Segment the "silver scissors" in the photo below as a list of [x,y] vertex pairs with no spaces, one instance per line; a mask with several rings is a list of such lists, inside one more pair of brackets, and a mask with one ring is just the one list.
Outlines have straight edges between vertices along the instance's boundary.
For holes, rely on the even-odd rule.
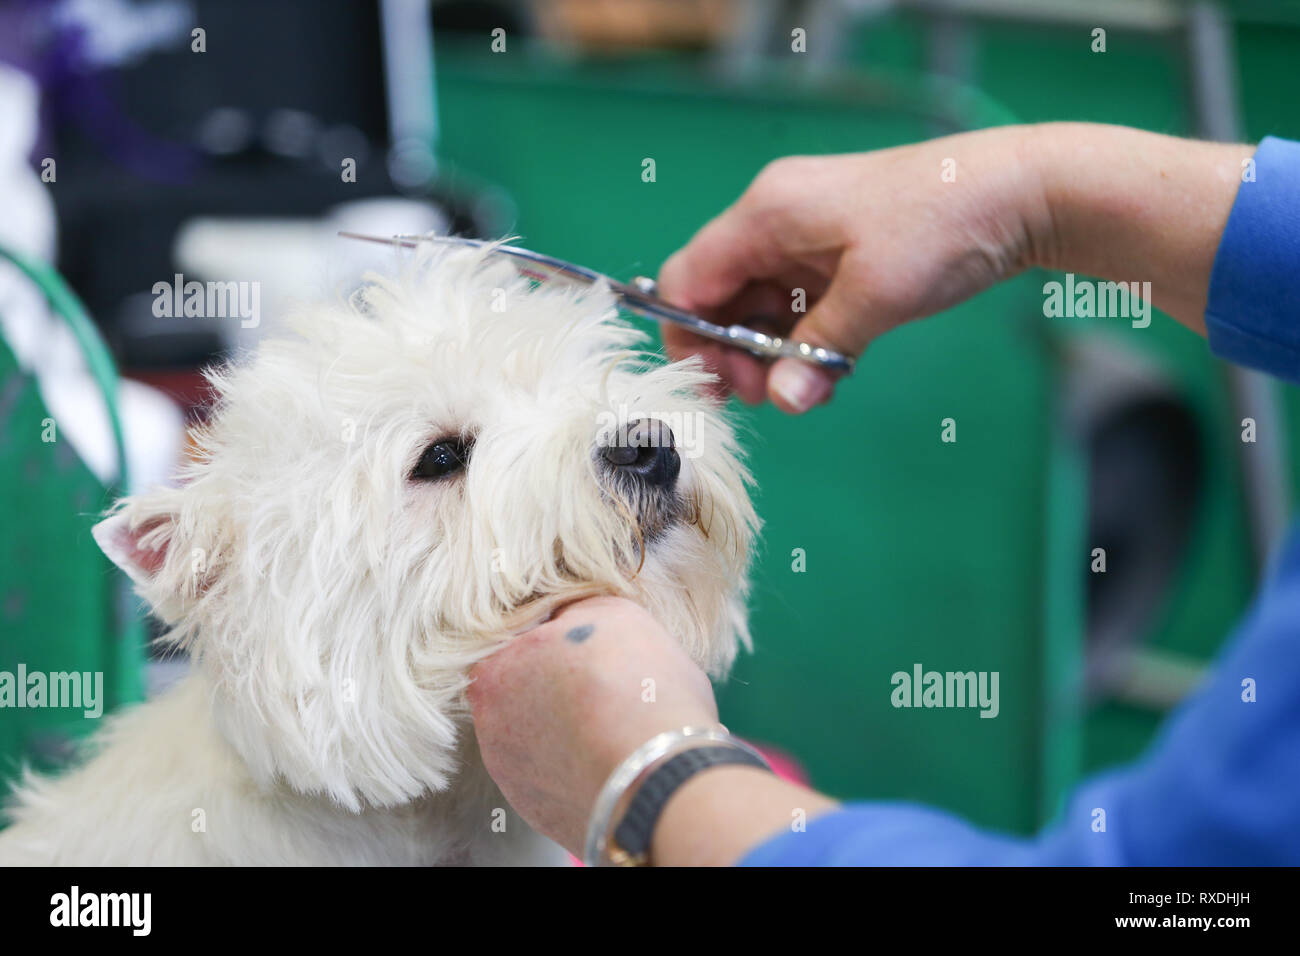
[[673,306],[658,297],[656,280],[643,276],[634,277],[630,283],[623,283],[588,268],[523,248],[464,237],[399,235],[387,238],[342,231],[337,235],[348,238],[409,248],[417,247],[422,242],[446,243],[478,248],[491,246],[493,251],[516,260],[523,274],[539,281],[555,278],[588,286],[603,280],[619,298],[622,306],[631,312],[649,319],[666,321],[683,327],[702,337],[745,350],[761,359],[795,358],[846,376],[854,371],[855,359],[838,352],[767,334],[743,325],[720,325]]

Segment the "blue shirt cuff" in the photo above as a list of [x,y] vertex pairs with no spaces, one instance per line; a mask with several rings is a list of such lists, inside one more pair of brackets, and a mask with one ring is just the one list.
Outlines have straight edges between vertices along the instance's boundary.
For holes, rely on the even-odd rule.
[[985,833],[948,814],[925,807],[897,803],[855,804],[811,819],[804,830],[789,830],[753,849],[738,862],[742,866],[851,866],[1028,865],[1035,862],[1030,843],[1016,838]]
[[1300,383],[1300,143],[1269,137],[1261,142],[1254,156],[1254,177],[1241,183],[1217,251],[1211,275],[1205,319],[1211,349],[1218,357]]

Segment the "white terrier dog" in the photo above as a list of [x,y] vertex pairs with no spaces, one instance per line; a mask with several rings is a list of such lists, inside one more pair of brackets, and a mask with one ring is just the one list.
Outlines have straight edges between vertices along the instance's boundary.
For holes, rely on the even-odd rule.
[[479,761],[463,695],[470,666],[565,602],[594,593],[624,594],[645,606],[713,676],[726,672],[746,632],[744,597],[755,519],[732,432],[701,388],[710,380],[696,361],[662,365],[629,350],[640,334],[618,320],[609,290],[531,284],[498,255],[428,247],[405,261],[394,278],[373,277],[348,301],[309,310],[290,323],[299,336],[266,341],[248,363],[211,375],[220,399],[180,485],[126,498],[95,530],[96,539],[170,628],[167,639],[190,651],[192,673],[170,692],[121,714],[93,739],[89,762],[54,779],[27,777],[7,812],[13,824],[0,834],[0,864],[479,864],[564,862],[560,848],[535,834],[511,811]]

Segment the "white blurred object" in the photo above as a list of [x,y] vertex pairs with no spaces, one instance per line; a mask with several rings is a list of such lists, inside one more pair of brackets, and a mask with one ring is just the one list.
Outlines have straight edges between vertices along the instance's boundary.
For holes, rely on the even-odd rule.
[[450,222],[442,210],[428,202],[397,197],[378,197],[347,202],[331,209],[323,219],[232,219],[205,217],[188,220],[177,232],[172,255],[185,281],[257,283],[261,316],[254,325],[235,316],[220,320],[223,345],[232,352],[250,349],[275,322],[261,319],[281,316],[296,303],[330,296],[344,285],[353,286],[366,269],[391,261],[396,252],[379,247],[368,249],[337,237],[340,230],[386,235],[435,233],[444,235]]
[[173,48],[188,41],[191,28],[196,22],[197,15],[193,4],[184,0],[153,0],[147,3],[118,0],[64,0],[53,12],[54,22],[63,28],[74,27],[80,32],[84,45],[84,56],[89,63],[96,66],[119,66],[133,62],[155,50]]
[[0,63],[0,115],[5,117],[0,126],[0,172],[6,185],[3,201],[5,216],[0,219],[0,234],[10,248],[50,262],[55,253],[56,233],[54,205],[36,172],[28,164],[27,157],[35,146],[38,124],[40,94],[35,82],[25,73]]
[[445,234],[449,225],[446,214],[440,209],[426,202],[394,197],[375,197],[341,204],[333,208],[327,216],[326,223],[332,234],[340,230],[366,232],[384,235],[406,235],[430,233]]
[[[51,311],[43,294],[11,264],[0,259],[0,334],[22,368],[36,378],[44,405],[56,423],[58,436],[69,440],[79,457],[106,486],[117,478],[119,466],[108,410],[72,331],[61,317]],[[43,182],[27,162],[35,143],[40,92],[31,77],[0,63],[0,156],[0,203],[7,213],[0,220],[0,245],[45,263],[54,261],[57,231],[55,208]],[[184,416],[167,396],[138,382],[122,381],[118,401],[133,489],[166,482],[177,464],[184,439]]]

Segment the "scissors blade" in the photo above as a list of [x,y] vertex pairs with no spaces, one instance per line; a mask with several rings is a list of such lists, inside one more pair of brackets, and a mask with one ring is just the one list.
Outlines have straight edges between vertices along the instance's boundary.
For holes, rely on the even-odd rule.
[[639,276],[631,285],[611,280],[611,287],[618,293],[629,310],[648,318],[667,321],[686,328],[699,336],[741,349],[763,359],[793,358],[845,375],[853,373],[855,363],[852,358],[835,351],[813,346],[797,340],[788,340],[739,324],[725,326],[710,322],[693,313],[675,307],[658,297],[654,280]]
[[525,275],[540,281],[554,276],[586,286],[604,281],[627,310],[652,320],[664,321],[681,326],[702,337],[744,350],[760,358],[771,360],[786,357],[801,360],[844,375],[851,374],[855,364],[852,358],[831,350],[767,334],[743,325],[723,326],[672,305],[659,297],[653,280],[641,276],[630,285],[582,266],[519,247],[463,237],[443,236],[395,236],[388,238],[341,231],[339,236],[370,242],[410,248],[429,242],[484,248],[515,259]]
[[[525,275],[540,280],[557,276],[581,284],[590,285],[605,277],[595,271],[549,256],[519,247],[483,240],[453,236],[416,236],[398,235],[390,237],[371,236],[340,230],[338,236],[371,242],[414,249],[423,243],[435,243],[462,246],[472,248],[490,248],[495,253],[507,256],[525,264],[522,269]],[[530,270],[528,266],[539,267],[547,271],[541,274]]]

